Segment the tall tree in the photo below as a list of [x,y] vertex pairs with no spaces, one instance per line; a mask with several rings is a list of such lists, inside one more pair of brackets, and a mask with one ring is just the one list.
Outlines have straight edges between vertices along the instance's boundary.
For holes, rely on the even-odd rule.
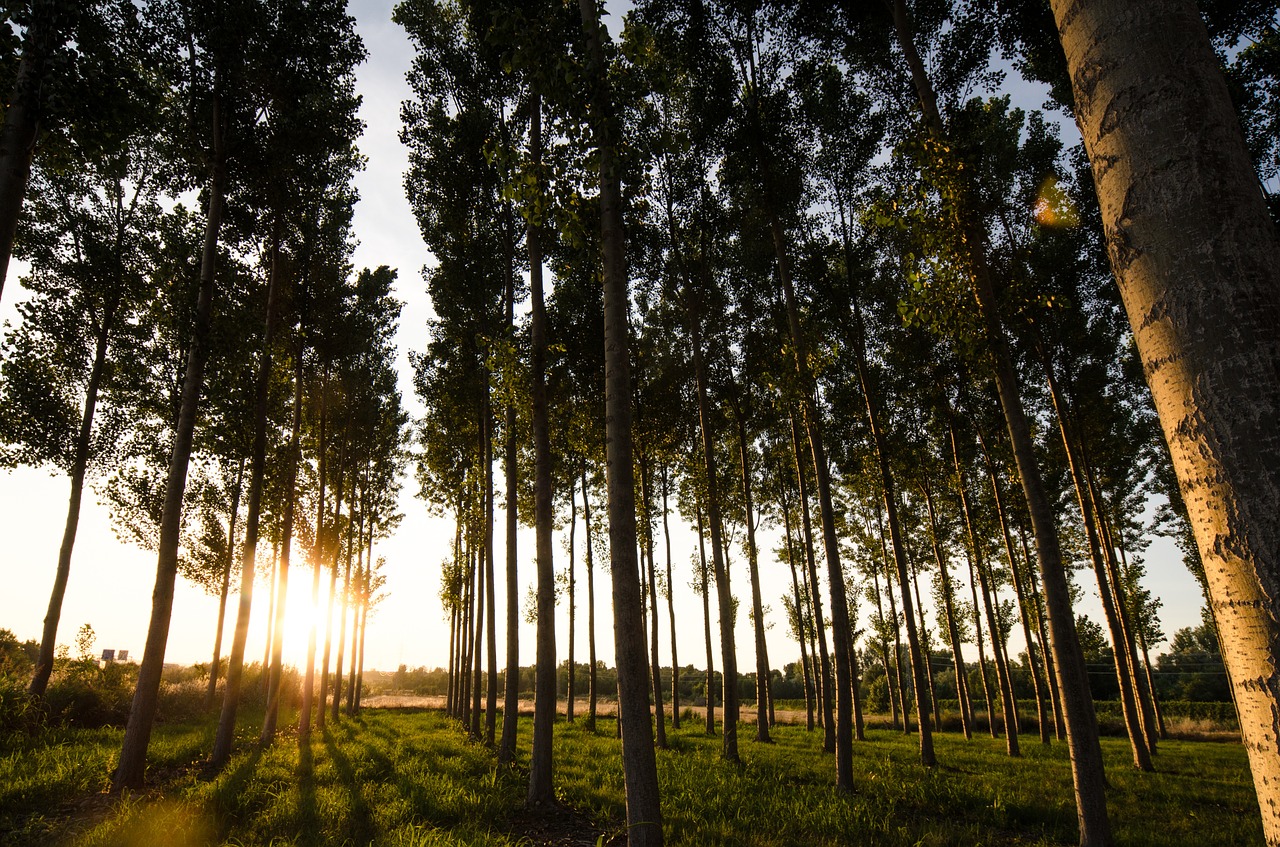
[[597,152],[603,265],[606,369],[607,478],[616,658],[629,842],[641,847],[660,847],[664,840],[647,687],[647,672],[636,552],[637,535],[631,433],[631,392],[629,364],[628,287],[619,158],[620,128],[604,45],[607,32],[601,25],[596,0],[579,0],[586,45],[585,75],[589,86],[588,113]]
[[1053,6],[1071,79],[1076,114],[1093,168],[1108,251],[1191,519],[1210,590],[1269,844],[1280,844],[1280,760],[1275,715],[1280,713],[1280,680],[1275,671],[1280,650],[1280,607],[1276,606],[1280,528],[1280,435],[1269,422],[1280,407],[1280,384],[1273,364],[1280,359],[1274,328],[1280,320],[1280,269],[1274,260],[1279,246],[1210,42],[1195,5],[1185,0],[1146,3],[1054,0]]
[[137,424],[139,392],[146,380],[126,351],[146,345],[151,327],[146,307],[155,294],[149,264],[158,258],[159,195],[167,188],[163,162],[154,143],[155,123],[135,113],[121,130],[121,147],[109,156],[83,151],[67,170],[41,168],[34,179],[38,191],[21,238],[33,272],[23,283],[34,296],[18,307],[22,323],[5,337],[0,366],[0,439],[5,444],[0,459],[5,466],[50,464],[70,476],[71,491],[55,576],[29,693],[42,698],[51,672],[62,602],[67,586],[86,476],[122,461],[127,433]]

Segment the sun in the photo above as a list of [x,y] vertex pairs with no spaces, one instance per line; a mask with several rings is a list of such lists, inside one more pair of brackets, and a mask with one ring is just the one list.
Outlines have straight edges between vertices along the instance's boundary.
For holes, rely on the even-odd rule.
[[[285,603],[282,655],[284,664],[296,666],[300,671],[304,671],[309,640],[313,624],[316,628],[316,664],[319,668],[324,643],[328,608],[328,581],[322,573],[318,603],[312,604],[312,572],[308,566],[291,573]],[[339,609],[335,606],[333,639],[338,638],[338,621]],[[332,646],[336,653],[336,643]]]

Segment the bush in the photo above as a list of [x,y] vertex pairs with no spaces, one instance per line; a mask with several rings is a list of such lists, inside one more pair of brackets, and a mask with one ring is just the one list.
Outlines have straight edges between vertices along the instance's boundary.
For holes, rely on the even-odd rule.
[[100,668],[93,660],[81,659],[67,662],[56,668],[44,697],[44,711],[50,723],[91,728],[112,725],[123,726],[127,721],[138,674],[138,666],[131,663],[109,663]]
[[43,716],[27,692],[25,678],[12,674],[0,674],[0,729],[8,731],[27,729],[33,729],[39,725]]

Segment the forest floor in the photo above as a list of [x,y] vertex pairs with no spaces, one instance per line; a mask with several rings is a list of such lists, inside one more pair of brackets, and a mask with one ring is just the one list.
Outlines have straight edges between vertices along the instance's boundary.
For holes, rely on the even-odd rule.
[[[521,720],[520,764],[500,769],[491,750],[467,737],[439,711],[383,708],[331,725],[303,750],[287,732],[265,751],[252,744],[257,722],[246,718],[239,751],[221,774],[206,774],[202,762],[212,744],[214,723],[159,725],[152,740],[148,790],[118,798],[106,793],[122,734],[119,729],[57,730],[0,737],[0,845],[387,845],[391,847],[586,847],[624,844],[624,807],[619,744],[612,719],[602,718],[593,733],[579,722],[556,725],[557,808],[544,813],[524,810],[530,721]],[[854,750],[855,792],[841,796],[834,789],[834,760],[821,752],[821,732],[808,733],[802,726],[776,726],[773,745],[753,742],[754,730],[739,733],[741,764],[720,758],[722,740],[704,735],[701,723],[686,723],[684,730],[668,731],[669,749],[658,753],[667,845],[742,845],[1064,845],[1076,843],[1076,820],[1065,744],[1042,745],[1032,736],[1023,738],[1022,758],[1006,757],[1003,739],[936,734],[937,768],[920,767],[915,736],[876,728]],[[1154,774],[1134,771],[1124,739],[1104,738],[1110,815],[1117,844],[1157,847],[1263,844],[1260,821],[1244,751],[1239,744],[1171,740],[1161,744]]]

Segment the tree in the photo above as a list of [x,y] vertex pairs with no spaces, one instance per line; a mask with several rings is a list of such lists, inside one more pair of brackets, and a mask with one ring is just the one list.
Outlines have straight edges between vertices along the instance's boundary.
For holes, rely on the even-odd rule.
[[4,441],[3,464],[53,465],[69,475],[71,487],[65,527],[42,637],[40,653],[28,691],[42,698],[53,664],[56,635],[69,574],[86,476],[120,462],[127,435],[136,423],[138,389],[144,381],[128,351],[144,345],[147,337],[146,305],[154,294],[149,264],[158,251],[159,194],[166,186],[161,160],[152,140],[155,127],[134,113],[132,126],[122,126],[122,145],[115,154],[99,156],[85,150],[70,170],[40,169],[35,180],[37,194],[22,234],[23,252],[32,262],[32,275],[23,283],[35,296],[18,308],[23,323],[5,338],[0,389],[0,440]]
[[594,137],[599,165],[599,194],[601,214],[601,247],[603,259],[606,371],[607,488],[620,726],[623,738],[623,761],[629,842],[641,847],[659,847],[664,842],[648,695],[648,677],[636,556],[637,542],[631,427],[631,391],[629,365],[628,289],[618,147],[622,140],[603,41],[606,36],[595,0],[579,0],[586,45],[585,73],[589,88],[587,112]]
[[[200,266],[199,289],[191,344],[182,381],[181,400],[175,426],[166,479],[152,613],[130,716],[112,785],[115,792],[142,787],[145,773],[145,760],[155,713],[171,614],[180,537],[183,500],[206,361],[208,356],[219,241],[227,184],[226,135],[229,103],[223,101],[230,61],[224,20],[213,10],[201,10],[210,14],[199,31],[191,34],[193,45],[198,37],[205,52],[203,67],[206,79],[192,81],[193,88],[202,82],[209,87],[189,92],[193,101],[207,94],[209,146],[207,156],[207,193],[205,237]],[[200,58],[194,55],[188,57],[192,65],[201,66]]]
[[1273,364],[1280,359],[1280,342],[1273,330],[1280,318],[1280,274],[1276,229],[1269,217],[1215,55],[1194,3],[1180,0],[1147,3],[1055,0],[1052,4],[1072,82],[1076,114],[1093,168],[1108,251],[1196,535],[1248,751],[1268,843],[1280,845],[1280,733],[1275,732],[1274,715],[1280,712],[1280,678],[1275,671],[1280,650],[1280,608],[1276,600],[1280,568],[1280,433],[1269,423],[1280,409],[1280,384]]

